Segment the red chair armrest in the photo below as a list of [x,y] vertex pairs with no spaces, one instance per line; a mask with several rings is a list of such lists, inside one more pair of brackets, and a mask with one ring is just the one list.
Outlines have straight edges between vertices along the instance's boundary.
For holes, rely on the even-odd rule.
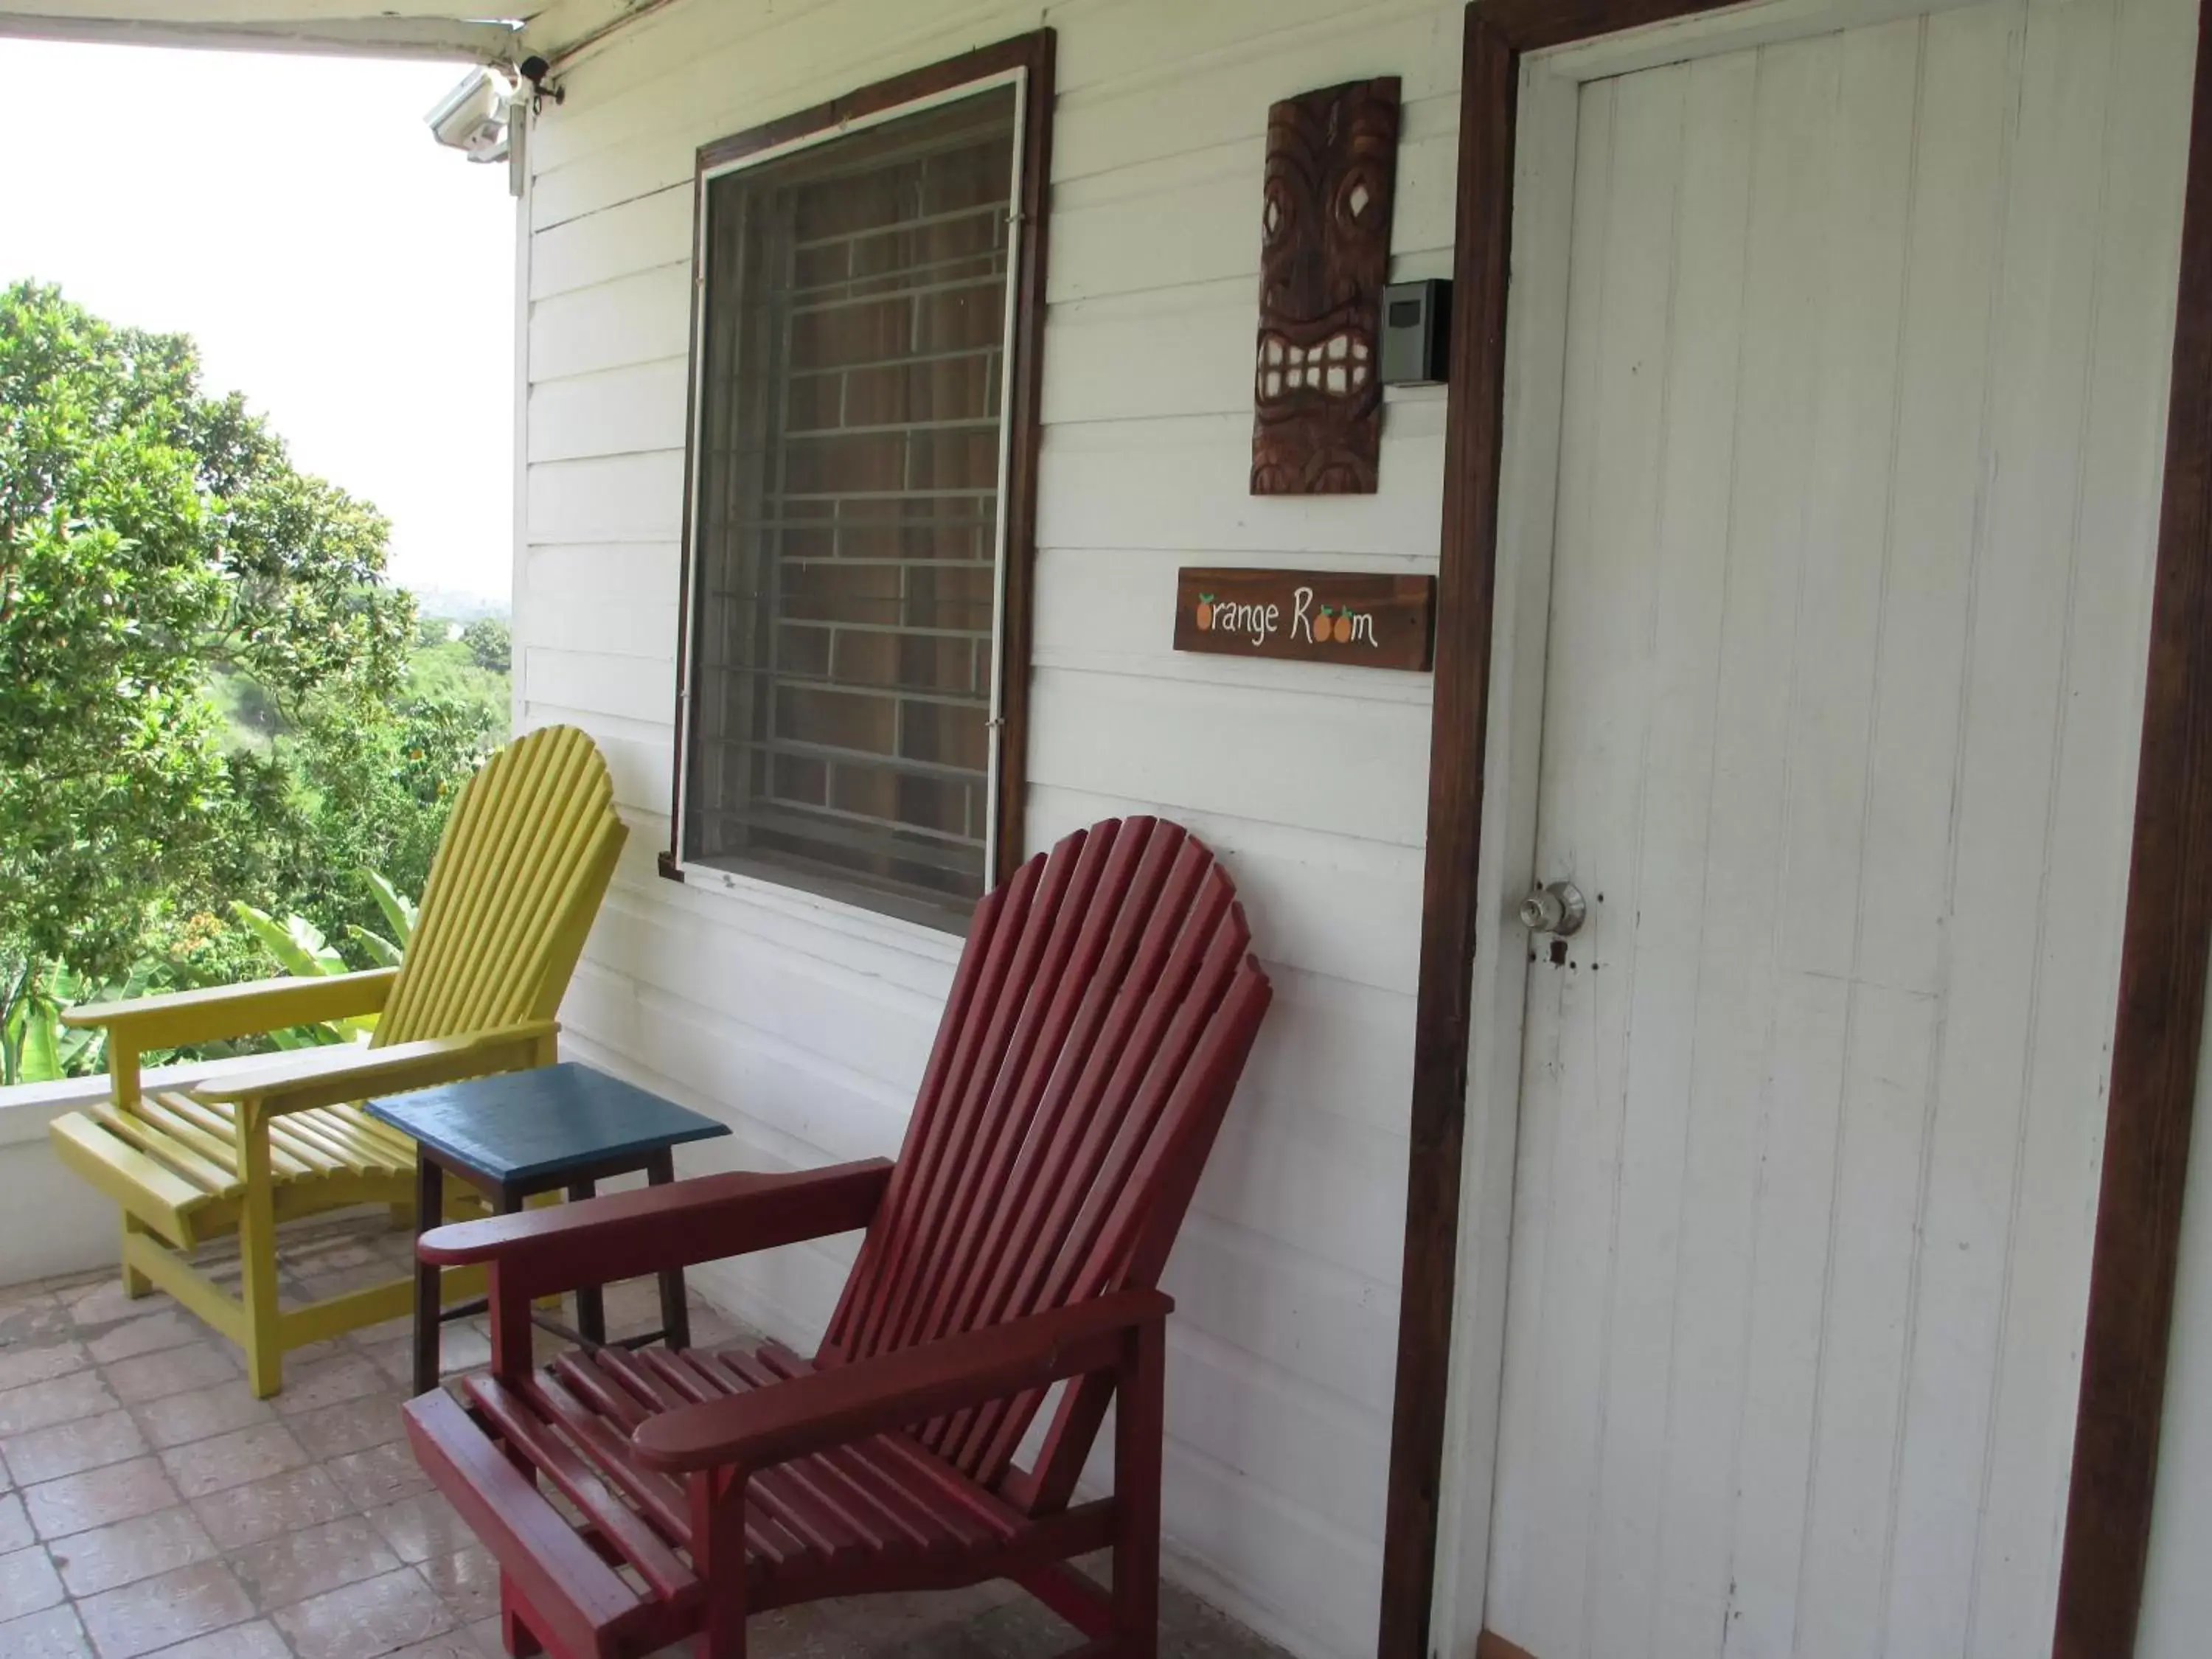
[[1167,1294],[1153,1290],[1116,1292],[1077,1304],[807,1373],[750,1392],[664,1413],[641,1425],[631,1437],[644,1464],[672,1474],[729,1465],[749,1470],[769,1467],[807,1452],[896,1430],[964,1406],[974,1405],[1110,1366],[1129,1330],[1164,1319],[1174,1305]]
[[503,1293],[533,1297],[622,1279],[862,1228],[872,1220],[892,1166],[879,1158],[806,1171],[776,1173],[737,1172],[700,1177],[539,1209],[441,1226],[422,1235],[416,1248],[422,1261],[443,1266],[488,1263],[498,1267]]

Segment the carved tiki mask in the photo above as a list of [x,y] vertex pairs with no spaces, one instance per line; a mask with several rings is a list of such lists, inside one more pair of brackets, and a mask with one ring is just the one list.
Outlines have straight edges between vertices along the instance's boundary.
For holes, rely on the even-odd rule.
[[1371,493],[1376,489],[1381,415],[1378,331],[1380,300],[1387,273],[1399,123],[1399,81],[1385,76],[1310,92],[1272,106],[1267,136],[1251,494]]

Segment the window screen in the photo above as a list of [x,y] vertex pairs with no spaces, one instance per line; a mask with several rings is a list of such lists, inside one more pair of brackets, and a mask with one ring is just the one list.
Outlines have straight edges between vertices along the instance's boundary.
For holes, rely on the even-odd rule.
[[714,177],[707,184],[683,840],[686,860],[883,896],[890,908],[971,902],[983,891],[997,745],[991,719],[1000,575],[1002,437],[1016,115],[1014,90],[1006,86]]

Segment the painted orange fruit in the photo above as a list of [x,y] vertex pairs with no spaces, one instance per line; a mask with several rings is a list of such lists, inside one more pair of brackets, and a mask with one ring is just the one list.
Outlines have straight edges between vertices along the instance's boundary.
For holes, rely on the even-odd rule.
[[1213,615],[1211,595],[1201,595],[1195,607],[1194,619],[1196,627],[1202,631],[1210,630],[1212,625]]
[[1316,619],[1312,626],[1312,639],[1315,643],[1327,643],[1331,637],[1332,624],[1331,620],[1333,613],[1331,608],[1325,605],[1319,608]]
[[1334,638],[1337,643],[1348,643],[1352,638],[1352,628],[1351,618],[1348,612],[1340,612],[1335,620],[1334,627]]

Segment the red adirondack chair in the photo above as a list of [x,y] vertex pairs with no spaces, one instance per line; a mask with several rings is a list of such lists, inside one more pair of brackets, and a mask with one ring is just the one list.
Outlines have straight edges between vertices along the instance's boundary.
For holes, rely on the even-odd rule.
[[[1091,1638],[1126,1656],[1155,1653],[1164,1321],[1172,1304],[1156,1285],[1271,995],[1230,883],[1204,845],[1174,824],[1134,817],[1073,834],[980,902],[899,1158],[781,1175],[729,1174],[439,1229],[420,1241],[426,1260],[489,1266],[495,1340],[490,1372],[409,1404],[407,1429],[420,1462],[499,1559],[508,1650],[615,1659],[703,1632],[700,1659],[738,1659],[748,1613],[825,1597],[1012,1578]],[[775,1344],[758,1351],[574,1350],[533,1370],[529,1315],[532,1297],[861,1228],[867,1231],[823,1346],[811,1360]],[[1076,1504],[1077,1479],[1110,1399],[1117,1401],[1113,1496]],[[1053,1384],[1066,1381],[1033,1465],[1018,1467],[1016,1453]],[[1066,1563],[1110,1546],[1111,1595]]]

